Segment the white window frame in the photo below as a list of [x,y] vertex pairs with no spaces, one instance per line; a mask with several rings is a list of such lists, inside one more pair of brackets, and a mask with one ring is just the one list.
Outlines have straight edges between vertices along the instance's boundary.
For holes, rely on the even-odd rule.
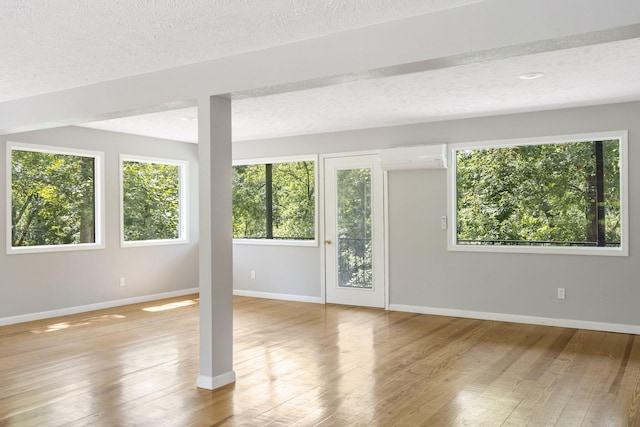
[[[120,245],[122,248],[187,244],[190,242],[188,220],[189,211],[188,200],[188,190],[189,162],[186,160],[179,160],[127,154],[120,154],[119,158],[120,216]],[[179,237],[175,239],[158,239],[129,241],[125,241],[124,212],[124,177],[123,173],[125,161],[175,166],[179,167]]]
[[[15,142],[7,141],[6,156],[6,249],[7,255],[18,254],[24,254],[101,249],[105,247],[104,239],[105,233],[105,190],[104,167],[104,156],[103,152],[64,147]],[[94,159],[94,224],[95,242],[57,245],[47,245],[16,247],[12,246],[12,215],[11,211],[12,205],[12,151],[25,151],[85,157],[90,157]]]
[[315,195],[314,228],[314,240],[293,240],[271,239],[259,239],[237,238],[232,239],[234,244],[271,246],[293,246],[318,247],[318,217],[319,202],[318,185],[318,155],[301,155],[299,156],[273,157],[271,158],[257,158],[234,160],[232,166],[255,165],[259,165],[281,163],[290,163],[308,161],[314,162],[314,187]]
[[[450,225],[448,235],[448,251],[484,252],[583,255],[620,256],[628,256],[629,248],[628,179],[628,130],[619,130],[619,131],[527,138],[478,142],[449,144],[449,153],[450,165],[447,176],[447,208],[450,220]],[[614,140],[619,140],[620,154],[620,216],[621,224],[620,235],[621,239],[620,246],[616,248],[606,247],[576,247],[542,246],[470,245],[457,245],[457,219],[456,152],[472,149],[498,148],[516,146],[550,144],[557,144],[581,141]]]

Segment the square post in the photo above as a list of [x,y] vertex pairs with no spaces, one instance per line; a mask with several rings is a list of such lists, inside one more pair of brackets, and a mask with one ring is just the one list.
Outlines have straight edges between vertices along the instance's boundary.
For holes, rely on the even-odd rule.
[[200,371],[197,382],[198,388],[213,389],[235,382],[235,373],[233,369],[233,280],[232,253],[232,191],[231,187],[232,161],[231,126],[231,102],[229,98],[221,96],[199,98],[198,105],[199,200],[199,276],[200,298]]

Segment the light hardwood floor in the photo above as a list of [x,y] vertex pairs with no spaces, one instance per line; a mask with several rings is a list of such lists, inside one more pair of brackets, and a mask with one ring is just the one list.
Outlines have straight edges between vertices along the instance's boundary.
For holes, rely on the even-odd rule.
[[[617,426],[640,425],[640,339],[631,335],[432,316],[349,307],[235,297],[235,368],[238,383],[212,392],[194,387],[198,373],[198,307],[195,295],[0,328],[0,426],[162,426],[314,426],[417,426],[551,426]],[[147,309],[168,308],[160,312]]]

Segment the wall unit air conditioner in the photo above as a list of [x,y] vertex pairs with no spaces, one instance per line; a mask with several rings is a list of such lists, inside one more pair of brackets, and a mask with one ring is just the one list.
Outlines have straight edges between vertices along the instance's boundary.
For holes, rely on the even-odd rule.
[[383,170],[400,170],[423,169],[447,168],[447,148],[446,144],[439,144],[437,145],[409,146],[382,150],[380,153],[380,163]]

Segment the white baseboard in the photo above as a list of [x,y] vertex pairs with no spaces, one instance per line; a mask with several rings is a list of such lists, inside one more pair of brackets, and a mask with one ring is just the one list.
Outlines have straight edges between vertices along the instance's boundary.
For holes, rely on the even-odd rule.
[[235,382],[236,378],[235,372],[232,370],[226,373],[213,377],[200,375],[197,379],[197,387],[210,390],[213,390]]
[[520,315],[474,311],[418,306],[395,304],[390,304],[389,310],[415,313],[437,315],[485,320],[491,320],[508,322],[552,326],[581,329],[620,333],[631,334],[640,334],[640,325],[632,325],[565,319],[561,319]]
[[109,308],[126,305],[182,296],[197,293],[199,293],[199,288],[190,288],[181,290],[141,296],[86,305],[66,308],[15,316],[10,317],[0,318],[0,326],[50,318]]
[[234,289],[233,295],[239,296],[243,296],[259,298],[282,300],[289,301],[301,302],[316,303],[323,304],[324,302],[321,297],[315,297],[296,295],[275,293],[261,292],[242,290],[238,290]]

